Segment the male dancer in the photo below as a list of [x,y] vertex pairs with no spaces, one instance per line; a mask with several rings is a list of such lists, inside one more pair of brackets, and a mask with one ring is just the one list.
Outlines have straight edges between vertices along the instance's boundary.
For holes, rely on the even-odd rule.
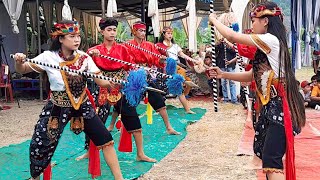
[[[98,103],[97,107],[99,107],[98,114],[104,122],[106,121],[110,107],[111,106],[103,106],[107,103],[114,105],[114,108],[117,113],[121,114],[121,120],[125,128],[128,132],[133,134],[135,142],[137,149],[137,155],[136,160],[139,161],[152,162],[156,162],[156,160],[149,157],[144,154],[143,145],[143,140],[141,124],[135,107],[130,106],[126,100],[124,95],[121,94],[120,89],[120,85],[114,86],[110,89],[100,88],[98,93],[99,94],[95,96]],[[104,74],[110,77],[114,77],[119,79],[123,79],[127,74],[127,72],[130,68],[130,67],[118,62],[114,62],[108,59],[99,57],[99,54],[101,54],[114,58],[123,60],[132,63],[133,59],[128,50],[125,46],[116,43],[115,39],[117,32],[117,28],[118,22],[113,18],[100,19],[99,25],[105,41],[101,44],[91,48],[88,51],[89,54],[93,55],[93,59],[96,64]],[[76,159],[79,160],[88,157],[88,152]],[[86,144],[89,142],[88,137],[86,140]]]
[[[160,93],[148,91],[148,99],[150,104],[156,112],[158,112],[162,118],[165,124],[168,134],[175,135],[179,135],[180,133],[174,130],[169,121],[169,118],[167,112],[166,107],[163,96]],[[129,52],[134,58],[134,62],[141,65],[150,67],[154,66],[160,68],[164,68],[164,63],[163,63],[166,58],[165,56],[162,56],[161,59],[155,56],[133,47],[125,43],[123,44],[128,48]],[[142,22],[135,22],[132,28],[132,34],[134,35],[134,39],[128,42],[129,43],[147,50],[160,55],[160,54],[152,42],[145,41],[146,31],[146,25]],[[114,126],[117,115],[113,114],[112,116],[113,118],[107,130],[112,130]],[[154,82],[149,81],[149,86],[155,86]]]

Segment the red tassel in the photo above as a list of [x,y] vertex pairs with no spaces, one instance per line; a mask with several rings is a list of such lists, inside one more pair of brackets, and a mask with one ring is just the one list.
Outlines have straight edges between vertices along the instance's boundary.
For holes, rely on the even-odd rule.
[[89,101],[90,101],[93,108],[96,109],[95,103],[92,95],[91,94],[91,93],[87,87],[86,89],[86,93],[88,97]]
[[51,164],[50,162],[49,164],[45,170],[44,169],[43,176],[43,180],[51,180],[52,175],[52,171]]
[[144,102],[146,105],[149,101],[148,102],[148,97],[146,97],[144,98]]
[[98,149],[90,139],[89,150],[89,167],[88,171],[90,175],[91,173],[92,179],[93,179],[99,176],[101,176],[100,158],[99,150]]
[[119,131],[120,129],[122,125],[122,124],[120,120],[118,120],[115,125],[115,126]]
[[51,96],[51,90],[49,90],[48,94],[47,101],[49,101]]
[[133,151],[132,146],[132,140],[131,133],[128,133],[126,129],[125,128],[121,122],[122,126],[121,124],[121,131],[120,140],[119,144],[118,149],[120,152],[131,152]]
[[284,125],[286,137],[286,165],[285,169],[286,175],[286,180],[296,180],[295,158],[294,145],[294,140],[292,124],[290,109],[288,103],[286,93],[282,84],[281,83],[277,85],[276,85],[279,96],[282,98],[283,104],[284,121]]

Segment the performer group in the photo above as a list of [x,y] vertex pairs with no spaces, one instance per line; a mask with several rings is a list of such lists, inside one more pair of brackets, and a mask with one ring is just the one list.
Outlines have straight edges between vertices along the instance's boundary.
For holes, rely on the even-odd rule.
[[[263,169],[268,179],[295,179],[294,148],[294,135],[299,134],[305,123],[305,115],[303,101],[300,97],[292,69],[286,38],[286,34],[281,10],[274,2],[265,2],[255,6],[250,13],[252,21],[252,34],[246,34],[237,33],[231,28],[232,22],[227,23],[217,19],[214,13],[209,16],[209,23],[217,30],[217,37],[222,37],[216,42],[217,56],[226,59],[221,67],[212,67],[212,52],[207,52],[204,56],[204,63],[187,56],[173,39],[173,28],[165,26],[161,32],[160,42],[156,44],[146,41],[146,23],[139,21],[133,24],[131,28],[133,39],[127,42],[116,42],[118,21],[113,18],[104,18],[98,23],[103,37],[103,43],[90,48],[86,53],[78,49],[81,43],[80,28],[78,21],[64,20],[54,26],[55,30],[51,33],[52,39],[50,50],[44,52],[33,59],[36,63],[29,62],[25,54],[19,53],[14,54],[16,71],[21,73],[36,72],[46,72],[50,83],[50,97],[40,113],[30,144],[30,171],[32,179],[38,179],[43,172],[51,166],[51,159],[55,151],[65,126],[70,122],[71,130],[78,135],[82,131],[86,134],[85,147],[88,151],[76,159],[92,158],[91,150],[102,150],[106,162],[116,180],[123,179],[111,134],[118,118],[121,123],[122,135],[133,135],[137,151],[136,161],[157,162],[151,156],[144,153],[142,129],[140,119],[136,109],[138,102],[145,99],[162,118],[168,135],[179,135],[170,122],[175,121],[169,117],[166,109],[165,98],[161,92],[171,88],[168,82],[175,79],[183,90],[175,91],[186,113],[194,114],[185,98],[192,87],[196,86],[183,67],[179,66],[180,62],[179,58],[185,58],[188,68],[194,70],[198,68],[205,70],[211,85],[211,79],[220,79],[229,80],[233,92],[233,81],[248,82],[253,82],[252,92],[257,95],[254,99],[252,119],[255,131],[254,148],[255,155],[262,160]],[[107,80],[99,77],[109,77],[130,82],[132,72],[142,72],[136,65],[143,68],[142,78],[146,80],[145,87],[153,87],[141,92],[130,92],[130,88],[126,89],[127,85],[111,79]],[[238,50],[240,55],[250,58],[248,71],[242,72],[234,72],[233,68],[239,59],[235,56]],[[91,92],[86,88],[87,77],[78,71],[96,75],[94,80],[98,87]],[[49,67],[46,63],[51,66],[66,67],[71,70],[77,71],[66,71]],[[105,124],[109,114],[113,115],[109,126],[105,129]],[[237,103],[236,97],[231,94],[231,103]],[[282,162],[282,158],[286,154],[286,166]],[[176,64],[169,68],[170,60]],[[132,146],[130,142],[124,141],[119,143],[130,143],[125,146]],[[224,84],[222,90],[225,94],[227,90]],[[229,98],[223,94],[225,102]],[[175,72],[169,75],[170,68]],[[109,112],[113,105],[113,113]]]

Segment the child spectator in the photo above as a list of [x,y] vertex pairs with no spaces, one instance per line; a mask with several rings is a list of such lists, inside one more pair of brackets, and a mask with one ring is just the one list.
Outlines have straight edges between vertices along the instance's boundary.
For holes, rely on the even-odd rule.
[[312,90],[310,100],[311,98],[310,107],[311,107],[315,109],[320,111],[320,76],[319,78],[318,76],[317,81]]
[[302,81],[300,85],[301,87],[300,92],[304,100],[304,103],[305,107],[310,107],[311,98],[310,100],[311,94],[311,83],[310,83],[307,81],[303,81],[303,83]]

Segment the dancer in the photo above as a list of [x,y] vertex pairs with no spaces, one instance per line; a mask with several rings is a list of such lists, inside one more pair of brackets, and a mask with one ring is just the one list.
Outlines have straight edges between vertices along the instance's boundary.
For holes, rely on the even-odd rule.
[[[138,49],[132,46],[128,45],[128,43],[142,48],[157,54],[159,54],[158,50],[155,48],[154,44],[145,40],[146,36],[146,26],[143,22],[137,21],[139,22],[134,23],[132,27],[132,34],[134,35],[134,39],[124,44],[128,49],[130,54],[134,57],[134,62],[137,64],[155,68],[155,67],[160,68],[164,68],[164,60],[167,58],[163,55],[161,59],[155,56]],[[180,133],[174,130],[174,129],[170,123],[169,118],[167,113],[165,101],[162,95],[156,92],[147,91],[148,95],[148,100],[153,109],[160,114],[165,124],[166,128],[166,132],[171,135],[179,135]],[[107,130],[112,130],[114,126],[116,120],[117,114],[113,113],[111,122]],[[154,87],[158,86],[152,81],[149,75],[149,86]]]
[[[71,124],[71,129],[77,134],[84,131],[98,148],[102,149],[105,160],[110,168],[115,179],[123,179],[121,173],[119,164],[113,144],[113,140],[111,134],[105,129],[104,125],[94,111],[86,93],[86,78],[82,76],[30,63],[24,63],[26,56],[20,52],[15,55],[15,65],[16,71],[23,74],[34,71],[39,73],[46,72],[49,77],[51,94],[49,100],[42,110],[35,128],[30,145],[30,171],[33,179],[39,179],[40,174],[49,166],[52,157],[55,151],[64,128],[70,120]],[[43,62],[61,66],[67,66],[71,69],[83,71],[87,71],[91,73],[100,74],[101,72],[94,63],[90,56],[83,52],[78,50],[81,41],[80,34],[80,28],[77,21],[65,21],[54,25],[55,31],[51,34],[52,38],[52,44],[49,51],[45,51],[33,59],[39,62]],[[98,79],[93,79],[97,84],[104,87],[112,87],[114,83]]]
[[[121,63],[111,61],[105,58],[99,57],[100,54],[125,61],[131,63],[133,62],[133,58],[126,47],[122,45],[115,42],[115,39],[117,32],[118,21],[113,18],[106,18],[100,20],[99,25],[102,34],[104,38],[104,42],[101,44],[91,48],[87,52],[92,55],[93,59],[97,66],[101,69],[102,73],[110,77],[125,78],[130,67]],[[133,134],[136,144],[137,150],[137,154],[136,161],[156,162],[156,160],[149,157],[145,155],[143,148],[143,140],[141,123],[139,118],[135,107],[130,106],[125,98],[125,95],[122,95],[120,91],[121,87],[119,86],[112,86],[111,88],[107,89],[100,87],[98,92],[95,96],[98,103],[99,110],[98,114],[101,116],[104,124],[108,116],[108,112],[111,106],[103,106],[107,103],[114,105],[114,109],[117,114],[121,114],[121,120],[125,128],[128,132]],[[77,160],[79,160],[88,157],[88,152],[83,155],[78,157]],[[87,145],[90,139],[86,138],[86,143]]]
[[[167,50],[167,52],[166,52],[162,50],[159,51],[160,53],[174,59],[178,62],[179,62],[179,56],[191,62],[194,61],[190,57],[184,54],[180,46],[175,43],[173,37],[173,29],[170,27],[164,27],[161,34],[159,41],[160,42],[155,45],[160,47]],[[185,84],[186,88],[184,89],[185,93],[184,93],[179,96],[179,99],[184,108],[186,113],[191,114],[195,114],[191,109],[185,96],[189,93],[191,89],[191,85],[189,84]],[[190,78],[186,76],[186,71],[183,67],[177,66],[177,73],[181,75],[185,78],[186,81],[191,81],[191,79]]]
[[[259,4],[250,12],[254,34],[248,35],[237,33],[232,30],[218,21],[215,14],[210,15],[209,20],[224,37],[229,41],[258,47],[253,63],[253,69],[247,72],[239,73],[223,72],[217,67],[210,67],[209,74],[209,78],[225,78],[245,82],[249,82],[254,77],[257,87],[258,100],[261,108],[258,121],[255,125],[255,132],[254,151],[257,156],[262,159],[263,169],[268,179],[273,180],[287,179],[292,180],[296,179],[294,159],[294,134],[300,133],[301,129],[305,124],[305,112],[303,100],[299,94],[298,88],[296,84],[296,80],[292,70],[291,62],[286,39],[286,31],[283,22],[283,18],[281,10],[275,3],[267,1]],[[283,165],[282,158],[286,153],[286,175],[283,174]]]

